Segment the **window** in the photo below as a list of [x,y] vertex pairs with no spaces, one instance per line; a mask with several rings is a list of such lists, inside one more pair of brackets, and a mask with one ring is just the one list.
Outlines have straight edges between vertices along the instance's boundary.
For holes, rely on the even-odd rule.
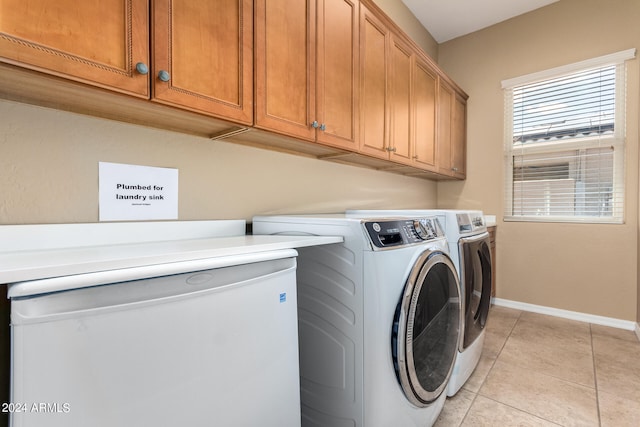
[[622,223],[624,218],[624,160],[626,69],[624,61],[635,57],[635,49],[501,82],[505,93],[505,161],[506,165],[505,220],[530,221],[603,222]]

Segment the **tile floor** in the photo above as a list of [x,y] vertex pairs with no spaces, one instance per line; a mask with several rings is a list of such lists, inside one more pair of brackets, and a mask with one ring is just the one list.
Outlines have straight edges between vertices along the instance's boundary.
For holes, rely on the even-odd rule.
[[472,376],[458,393],[447,401],[435,427],[482,426],[598,426],[607,427],[640,426],[640,344],[634,332],[501,307],[494,305],[489,318],[482,357]]

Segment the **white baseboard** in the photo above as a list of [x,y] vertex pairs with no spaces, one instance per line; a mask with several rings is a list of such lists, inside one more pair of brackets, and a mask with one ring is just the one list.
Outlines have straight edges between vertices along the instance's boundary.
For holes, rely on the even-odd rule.
[[532,312],[553,316],[595,324],[617,328],[632,331],[634,331],[640,340],[640,325],[636,322],[601,316],[571,311],[526,303],[498,298],[493,298],[492,301],[495,305]]

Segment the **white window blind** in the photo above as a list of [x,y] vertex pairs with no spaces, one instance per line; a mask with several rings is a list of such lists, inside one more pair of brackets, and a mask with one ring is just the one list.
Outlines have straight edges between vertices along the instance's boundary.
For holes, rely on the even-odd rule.
[[623,222],[624,202],[624,157],[626,70],[624,60],[635,57],[635,49],[503,82],[505,93],[505,161],[506,165],[505,220],[592,222]]

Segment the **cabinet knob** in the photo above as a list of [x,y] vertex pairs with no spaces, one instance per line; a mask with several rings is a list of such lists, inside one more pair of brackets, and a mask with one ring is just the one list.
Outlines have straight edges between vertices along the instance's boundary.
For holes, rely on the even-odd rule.
[[396,147],[388,147],[385,149],[389,152],[395,152],[397,151]]
[[162,81],[164,82],[168,82],[170,79],[170,73],[164,70],[160,70],[158,74],[158,78]]
[[457,172],[458,170],[458,168],[457,167],[453,167],[452,170],[453,172]]
[[320,126],[320,130],[323,131],[327,130],[326,129],[326,125],[325,124],[321,124]]
[[414,160],[418,160],[420,158],[416,155],[412,157]]
[[315,129],[317,129],[319,126],[320,128],[320,126],[318,122],[314,120],[310,125]]
[[135,67],[136,67],[136,70],[139,74],[144,75],[148,74],[149,68],[148,70],[148,66],[144,63],[140,62],[138,62]]

